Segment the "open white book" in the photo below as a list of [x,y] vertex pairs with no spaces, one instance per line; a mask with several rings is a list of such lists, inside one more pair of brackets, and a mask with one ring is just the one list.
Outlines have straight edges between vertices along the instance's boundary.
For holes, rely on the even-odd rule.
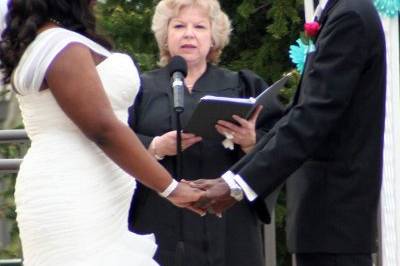
[[288,74],[267,88],[255,98],[238,98],[222,97],[207,95],[201,98],[199,103],[186,126],[184,126],[184,131],[198,135],[206,139],[212,139],[219,140],[225,138],[216,131],[215,126],[218,120],[222,120],[234,122],[232,116],[237,115],[247,119],[252,115],[258,105],[262,105],[263,109],[262,112],[276,112],[276,109],[282,107],[282,105],[279,101],[278,94],[281,88],[285,85],[291,75]]

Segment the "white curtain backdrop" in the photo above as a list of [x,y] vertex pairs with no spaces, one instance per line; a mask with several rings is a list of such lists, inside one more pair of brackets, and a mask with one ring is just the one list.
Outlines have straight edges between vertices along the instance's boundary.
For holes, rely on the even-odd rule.
[[0,3],[0,31],[2,31],[5,27],[5,15],[7,11],[7,0],[1,0]]
[[380,246],[382,262],[382,266],[396,266],[400,265],[400,173],[400,88],[399,75],[400,71],[399,62],[399,22],[398,17],[393,18],[381,17],[385,32],[387,49],[387,85],[386,108],[385,138],[384,153],[384,161],[383,180],[381,196],[381,246]]
[[309,22],[313,20],[314,16],[314,9],[315,11],[313,0],[305,0],[304,2],[305,20],[307,22]]

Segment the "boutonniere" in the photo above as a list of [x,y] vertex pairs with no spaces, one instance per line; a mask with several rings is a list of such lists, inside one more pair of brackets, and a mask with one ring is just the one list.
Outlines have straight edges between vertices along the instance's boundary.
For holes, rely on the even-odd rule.
[[304,24],[304,33],[306,37],[313,40],[316,36],[317,35],[320,28],[320,24],[318,22],[314,21],[313,22],[309,22]]
[[289,55],[292,61],[296,66],[297,70],[302,74],[307,54],[315,51],[315,47],[314,42],[317,35],[320,29],[320,24],[314,20],[313,22],[309,22],[304,24],[304,32],[300,33],[300,38],[296,40],[296,44],[290,46]]

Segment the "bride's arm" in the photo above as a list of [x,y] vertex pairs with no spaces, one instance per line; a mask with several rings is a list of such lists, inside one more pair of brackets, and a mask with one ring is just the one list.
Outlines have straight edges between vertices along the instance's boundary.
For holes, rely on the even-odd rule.
[[[69,45],[57,55],[47,71],[46,81],[52,93],[60,106],[66,114],[82,131],[88,138],[94,142],[115,162],[128,173],[138,179],[141,183],[158,192],[162,192],[172,183],[172,178],[166,170],[148,153],[132,130],[126,125],[119,121],[112,110],[111,105],[106,95],[99,77],[90,51],[85,45],[75,43]],[[194,190],[180,183],[178,188],[173,191],[169,199],[178,205],[183,205],[187,202],[195,201],[201,196],[202,192]]]

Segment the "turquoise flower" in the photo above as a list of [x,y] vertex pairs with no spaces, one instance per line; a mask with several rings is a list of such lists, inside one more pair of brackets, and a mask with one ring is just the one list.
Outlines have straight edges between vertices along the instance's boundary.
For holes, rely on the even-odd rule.
[[309,49],[309,45],[304,44],[302,40],[299,38],[300,39],[296,40],[297,45],[291,45],[290,48],[289,52],[289,56],[294,64],[296,65],[297,70],[301,73],[303,72],[305,61]]
[[380,13],[389,17],[395,17],[397,16],[399,11],[400,11],[400,0],[375,0],[374,2],[377,9]]

